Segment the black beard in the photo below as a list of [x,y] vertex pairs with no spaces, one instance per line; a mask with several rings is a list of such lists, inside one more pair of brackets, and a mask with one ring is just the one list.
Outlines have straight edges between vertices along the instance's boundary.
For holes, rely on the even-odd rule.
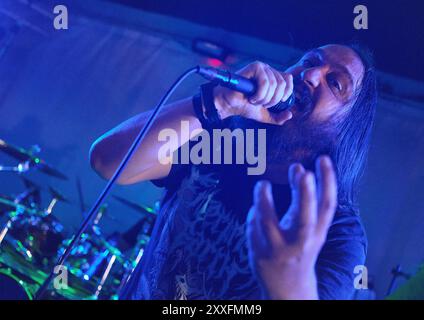
[[272,164],[285,163],[290,164],[295,162],[299,162],[303,164],[307,167],[311,167],[318,156],[322,154],[328,154],[333,144],[334,132],[330,125],[327,125],[313,121],[309,118],[304,119],[292,119],[281,126],[273,126],[266,131],[269,131],[269,144],[267,140],[267,163]]
[[[272,164],[290,164],[296,162],[300,162],[306,167],[312,169],[315,159],[322,154],[329,154],[334,142],[335,133],[335,126],[331,124],[318,123],[312,120],[309,111],[300,117],[296,117],[291,119],[281,126],[261,123],[256,121],[238,116],[230,117],[224,120],[223,127],[228,128],[232,130],[237,129],[266,129],[266,139],[267,137],[266,153],[267,165]],[[255,152],[257,155],[257,139],[255,139]]]

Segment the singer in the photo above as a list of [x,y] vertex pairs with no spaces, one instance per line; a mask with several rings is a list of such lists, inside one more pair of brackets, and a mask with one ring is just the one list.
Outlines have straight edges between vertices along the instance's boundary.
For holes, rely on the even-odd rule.
[[[202,87],[201,93],[166,106],[121,176],[119,183],[128,184],[151,180],[158,186],[166,188],[166,192],[150,242],[121,299],[351,299],[355,289],[355,267],[365,263],[367,242],[357,207],[356,196],[360,176],[366,159],[377,100],[376,77],[370,53],[357,45],[333,45],[319,47],[307,52],[296,64],[281,72],[262,62],[251,63],[236,73],[256,81],[258,90],[250,97],[224,87],[209,85]],[[191,130],[210,130],[215,127],[235,129],[267,129],[266,171],[261,176],[247,175],[242,165],[190,164],[166,164],[158,158],[158,151],[164,143],[158,141],[158,133],[164,129],[180,130],[182,121],[187,121]],[[93,144],[90,154],[91,165],[103,178],[110,178],[136,135],[145,123],[148,113],[143,113],[128,120],[106,133]],[[297,98],[293,107],[279,113],[269,111],[270,107],[289,98],[293,92]],[[175,144],[171,150],[179,153],[183,144],[191,144],[188,138]]]

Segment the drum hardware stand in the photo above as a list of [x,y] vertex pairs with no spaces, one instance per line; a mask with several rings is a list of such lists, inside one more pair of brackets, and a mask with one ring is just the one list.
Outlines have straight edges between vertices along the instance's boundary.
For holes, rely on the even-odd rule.
[[9,212],[9,217],[8,221],[4,224],[4,226],[0,232],[0,247],[5,237],[12,226],[14,221],[16,221],[18,216],[23,214],[25,210],[23,206],[19,204],[19,198],[17,198],[13,201],[16,205],[16,209],[13,211]]
[[5,225],[1,231],[0,234],[0,247],[5,237],[12,225],[12,221],[10,218],[5,224]]
[[[145,248],[149,239],[146,239],[146,235],[150,235],[153,228],[156,217],[156,214],[153,212],[158,212],[160,209],[160,202],[155,202],[154,209],[142,206],[136,203],[134,203],[116,195],[112,196],[118,201],[128,207],[133,209],[137,212],[143,215],[141,231],[140,230],[141,236],[137,237],[136,243],[132,251],[137,253],[136,256],[132,255],[129,259],[124,265],[124,273],[122,277],[115,296],[120,297],[123,293],[126,285],[130,279],[134,271],[138,265],[144,253]],[[128,261],[134,261],[131,263]]]
[[[28,196],[37,191],[37,189],[33,187],[24,191],[14,198],[13,202],[16,206],[14,211],[9,211],[8,215],[9,217],[7,221],[4,225],[0,232],[0,248],[2,244],[2,243],[10,229],[12,228],[14,221],[16,221],[20,215],[24,214],[25,210],[23,205],[20,205],[21,201],[22,201],[28,197]],[[25,256],[29,258],[30,259],[32,259],[32,256],[29,250],[20,248],[19,252],[20,251],[24,251]],[[16,246],[15,244],[15,247],[22,247],[20,246]],[[33,212],[29,213],[33,215]]]
[[50,215],[54,207],[57,203],[59,200],[56,198],[52,198],[52,199],[49,204],[46,210],[45,211],[46,215]]
[[[24,212],[20,212],[17,210],[14,215],[9,214],[9,218],[0,232],[0,249],[5,238],[10,229],[12,228],[14,221],[16,221],[19,215],[20,215]],[[20,240],[13,240],[12,243],[15,248],[17,252],[24,256],[24,258],[30,261],[31,261],[33,257],[30,251],[26,248],[23,245]]]
[[116,291],[117,292],[114,296],[114,297],[119,298],[123,291],[131,276],[134,269],[135,268],[131,268],[131,266],[127,266],[131,263],[127,262],[126,261],[126,265],[124,265],[124,270],[125,270],[120,282],[120,283]]
[[[66,260],[84,232],[90,225],[95,215],[98,211],[101,205],[109,194],[112,188],[139,146],[147,134],[162,107],[180,84],[191,75],[200,71],[200,66],[196,66],[186,71],[179,77],[165,94],[150,115],[146,123],[134,139],[131,146],[122,160],[120,164],[91,208],[76,234],[73,236],[71,241],[66,248],[63,254],[58,261],[56,265],[63,266],[65,261]],[[37,292],[35,299],[39,300],[43,298],[49,286],[56,275],[54,267]]]
[[98,211],[97,216],[96,214],[95,218],[93,222],[93,226],[97,226],[99,223],[101,219],[106,213],[108,205],[107,204],[103,204]]
[[126,270],[123,276],[120,284],[117,291],[118,292],[117,297],[121,296],[126,285],[130,279],[134,271],[138,265],[144,253],[145,246],[147,242],[144,235],[141,237],[143,237],[138,243],[137,247],[138,251],[137,255],[134,261],[134,263],[128,263],[128,265],[124,266]]
[[69,201],[57,191],[51,187],[49,187],[49,190],[52,197],[49,204],[45,210],[44,209],[44,213],[46,214],[46,216],[52,215],[51,214],[54,208],[59,201],[67,203],[69,203]]
[[83,219],[85,217],[86,209],[85,203],[84,200],[82,188],[80,179],[78,176],[76,180],[76,184],[78,195],[78,199],[80,207],[80,211]]
[[[109,260],[106,268],[96,289],[96,291],[93,296],[94,299],[98,299],[98,298],[109,275],[111,269],[117,258],[115,254],[113,254]],[[107,204],[103,204],[98,211],[95,217],[93,222],[92,229],[95,234],[98,234],[99,230],[97,227],[101,219],[106,213],[108,206]],[[78,194],[80,209],[82,216],[85,217],[86,211],[81,183],[79,178],[77,177],[76,183]]]
[[0,172],[4,171],[7,172],[15,172],[19,173],[19,174],[28,172],[31,168],[30,163],[30,161],[26,161],[21,163],[20,163],[16,166],[1,166],[0,164]]
[[106,269],[102,276],[102,277],[96,291],[94,295],[95,299],[98,299],[99,296],[101,291],[102,291],[104,283],[105,283],[109,275],[111,269],[113,265],[116,260],[116,255],[112,255],[111,258],[110,258]]
[[391,270],[392,278],[389,287],[387,291],[386,296],[389,296],[392,292],[394,288],[395,283],[397,279],[397,278],[402,277],[406,279],[410,279],[411,278],[411,274],[407,273],[402,271],[401,266],[399,263],[396,267]]
[[[18,204],[21,203],[26,200],[31,196],[32,196],[39,191],[36,188],[32,187],[22,192],[15,197],[14,203]],[[34,207],[34,202],[31,202],[31,203],[30,207]],[[39,206],[39,203],[35,203],[35,205]]]

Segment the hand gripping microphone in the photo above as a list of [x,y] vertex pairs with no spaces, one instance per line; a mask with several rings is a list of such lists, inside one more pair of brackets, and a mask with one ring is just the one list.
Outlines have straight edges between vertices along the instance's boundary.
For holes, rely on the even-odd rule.
[[[197,73],[209,80],[214,81],[218,81],[220,85],[236,91],[240,92],[244,94],[248,97],[254,95],[257,89],[257,85],[254,80],[250,79],[244,77],[230,72],[226,70],[223,70],[210,67],[198,66]],[[294,105],[295,101],[295,97],[294,92],[285,102],[281,101],[267,110],[271,111],[269,112],[278,113],[288,109]]]

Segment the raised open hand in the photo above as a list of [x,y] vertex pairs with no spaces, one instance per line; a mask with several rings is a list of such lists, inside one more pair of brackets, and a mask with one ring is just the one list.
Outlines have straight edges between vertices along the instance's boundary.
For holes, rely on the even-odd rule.
[[317,299],[318,295],[314,268],[319,253],[326,240],[327,233],[333,219],[337,204],[337,187],[336,176],[330,158],[326,156],[320,156],[316,163],[316,177],[312,172],[306,171],[301,164],[293,164],[289,170],[289,179],[292,192],[292,202],[288,211],[279,223],[275,210],[272,193],[271,184],[266,181],[260,181],[256,184],[254,192],[254,203],[248,214],[247,227],[247,235],[250,264],[263,289],[264,297],[272,299]]

